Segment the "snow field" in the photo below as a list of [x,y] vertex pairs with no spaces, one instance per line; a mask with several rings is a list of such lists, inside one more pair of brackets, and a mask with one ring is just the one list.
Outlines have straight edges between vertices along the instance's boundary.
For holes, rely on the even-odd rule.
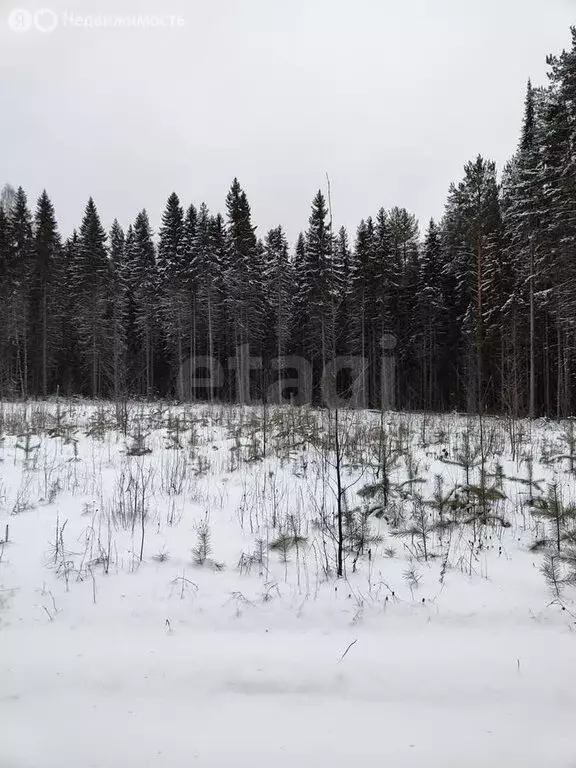
[[[0,547],[0,767],[5,768],[268,765],[457,766],[576,766],[575,612],[573,587],[554,595],[541,571],[545,554],[530,547],[548,531],[527,509],[527,456],[533,454],[534,495],[541,495],[556,478],[566,502],[576,497],[565,441],[566,424],[485,421],[492,448],[485,457],[492,487],[498,477],[503,497],[490,500],[490,519],[480,521],[458,511],[458,524],[439,525],[440,513],[432,504],[418,510],[417,499],[432,501],[441,474],[445,497],[464,482],[464,469],[458,462],[465,433],[476,444],[477,426],[465,417],[386,414],[383,425],[393,458],[387,509],[347,525],[345,578],[336,579],[334,421],[329,413],[314,410],[131,405],[123,417],[112,404],[3,405],[0,420],[0,539],[9,525],[8,541]],[[340,413],[347,510],[377,508],[379,496],[362,496],[362,489],[378,481],[382,442],[378,413]],[[446,508],[441,517],[456,520],[456,511]]]

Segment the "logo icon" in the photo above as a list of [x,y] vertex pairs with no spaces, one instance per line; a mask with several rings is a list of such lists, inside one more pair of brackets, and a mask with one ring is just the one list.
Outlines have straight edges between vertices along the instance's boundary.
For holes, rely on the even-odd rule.
[[28,10],[16,8],[11,11],[8,17],[8,25],[11,30],[18,33],[28,32],[32,28],[34,21],[32,14]]
[[40,32],[47,33],[52,32],[58,25],[58,15],[51,9],[47,8],[43,8],[34,13],[34,25]]

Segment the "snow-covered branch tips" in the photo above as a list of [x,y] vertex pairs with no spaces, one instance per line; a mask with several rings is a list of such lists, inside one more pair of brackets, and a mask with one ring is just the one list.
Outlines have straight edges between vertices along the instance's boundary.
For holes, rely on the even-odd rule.
[[377,398],[382,409],[394,409],[396,402],[396,353],[397,337],[387,332],[380,340],[381,355],[376,367],[372,358],[354,355],[328,357],[319,355],[319,359],[309,359],[296,355],[281,355],[268,360],[252,355],[248,344],[239,345],[224,365],[219,357],[206,355],[194,356],[183,362],[178,371],[177,392],[181,400],[201,399],[212,400],[231,399],[235,402],[246,404],[257,402],[280,404],[307,405],[320,402],[329,408],[344,407],[367,408]]

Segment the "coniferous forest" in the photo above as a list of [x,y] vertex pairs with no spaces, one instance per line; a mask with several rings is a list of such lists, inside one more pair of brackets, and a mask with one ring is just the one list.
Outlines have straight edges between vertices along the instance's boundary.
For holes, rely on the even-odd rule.
[[359,356],[366,361],[366,402],[373,407],[380,403],[381,339],[388,333],[396,338],[396,404],[402,409],[461,410],[536,416],[567,416],[576,410],[576,31],[573,27],[571,49],[548,58],[549,82],[544,88],[528,84],[517,150],[503,170],[482,155],[471,160],[448,192],[443,219],[429,222],[422,233],[414,216],[401,206],[371,212],[351,234],[332,224],[328,194],[319,191],[313,199],[309,221],[292,249],[281,226],[261,234],[252,218],[248,198],[237,179],[232,182],[222,214],[170,194],[158,232],[153,232],[145,209],[125,230],[116,220],[106,233],[92,198],[76,231],[65,240],[59,233],[56,212],[46,191],[33,209],[23,189],[4,186],[0,218],[0,398],[39,397],[57,394],[105,398],[207,397],[179,380],[189,358],[220,361],[224,372],[209,394],[223,400],[238,399],[228,362],[241,349],[265,362],[240,399],[259,401],[277,372],[267,370],[272,359],[297,354],[310,362],[315,373],[337,356]]

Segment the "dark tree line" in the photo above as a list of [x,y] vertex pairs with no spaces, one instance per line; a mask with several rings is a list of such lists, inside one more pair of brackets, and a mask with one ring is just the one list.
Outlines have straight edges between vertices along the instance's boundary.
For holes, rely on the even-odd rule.
[[[184,207],[175,193],[169,197],[158,233],[153,234],[146,210],[124,231],[116,220],[107,234],[91,198],[79,228],[64,242],[59,234],[54,209],[45,191],[31,213],[24,190],[4,187],[0,207],[0,398],[46,396],[57,392],[95,397],[177,397],[257,400],[272,389],[279,373],[270,368],[271,360],[297,354],[309,360],[314,374],[314,398],[321,373],[334,357],[357,356],[364,359],[363,394],[368,404],[379,406],[383,335],[396,336],[397,405],[409,409],[452,409],[555,416],[574,413],[576,397],[576,32],[573,28],[571,49],[549,59],[549,85],[538,88],[528,85],[519,147],[499,178],[494,163],[480,156],[465,166],[462,180],[450,187],[443,220],[430,222],[422,238],[415,217],[403,208],[383,209],[359,223],[353,243],[345,229],[335,230],[324,193],[315,195],[308,224],[292,253],[281,225],[258,238],[245,192],[235,179],[226,198],[226,216],[210,212],[205,205]],[[185,365],[193,357],[213,386],[194,388]],[[254,363],[254,357],[265,361],[261,370]]]

